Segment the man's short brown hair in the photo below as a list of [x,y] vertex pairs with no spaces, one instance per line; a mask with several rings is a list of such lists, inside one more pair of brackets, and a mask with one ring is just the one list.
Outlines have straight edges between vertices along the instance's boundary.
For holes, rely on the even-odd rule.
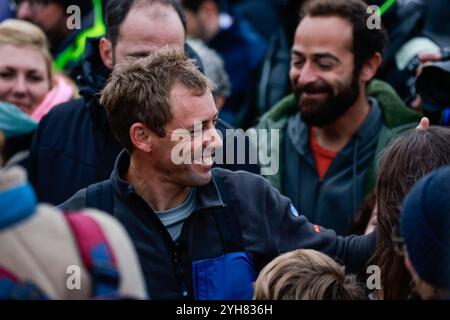
[[124,63],[115,67],[109,80],[101,95],[100,103],[106,108],[108,119],[112,132],[116,138],[130,153],[134,149],[129,134],[129,130],[134,123],[142,123],[162,138],[165,134],[165,125],[173,119],[170,101],[170,92],[174,85],[179,84],[190,90],[194,96],[202,96],[213,88],[212,84],[198,69],[193,61],[182,52],[174,50],[164,49],[155,52],[145,58],[134,60],[129,60]]
[[359,285],[355,276],[345,274],[344,267],[340,265],[329,257],[324,254],[314,250],[306,249],[301,249],[282,254],[264,267],[255,283],[254,299],[259,300],[367,300],[364,291]]

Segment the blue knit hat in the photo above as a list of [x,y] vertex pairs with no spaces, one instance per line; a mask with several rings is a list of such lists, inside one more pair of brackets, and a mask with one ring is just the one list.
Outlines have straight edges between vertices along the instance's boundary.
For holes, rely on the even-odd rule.
[[400,227],[401,234],[405,242],[410,260],[420,278],[436,288],[446,290],[450,290],[450,166],[446,166],[434,171],[421,179],[412,189],[405,199],[401,210]]

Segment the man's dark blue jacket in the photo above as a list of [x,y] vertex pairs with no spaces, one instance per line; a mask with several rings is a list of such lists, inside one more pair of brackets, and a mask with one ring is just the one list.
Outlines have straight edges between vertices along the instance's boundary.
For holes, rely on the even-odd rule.
[[[123,148],[116,140],[111,132],[104,107],[98,103],[99,93],[103,88],[110,73],[100,58],[98,51],[98,39],[90,39],[87,44],[86,54],[82,64],[83,73],[80,79],[80,93],[83,98],[66,103],[56,107],[45,117],[41,120],[32,144],[29,167],[30,175],[30,180],[35,188],[39,201],[57,205],[65,201],[79,190],[89,185],[109,178],[113,168],[116,157]],[[241,169],[259,173],[259,169],[256,165],[233,165],[230,169]],[[218,130],[224,131],[228,126],[222,122],[218,122]],[[188,54],[198,61],[200,60],[192,50],[187,48]]]
[[[59,207],[64,210],[75,211],[87,206],[100,208],[110,213],[121,222],[132,239],[140,260],[149,295],[152,299],[252,299],[252,284],[261,268],[272,259],[281,253],[301,248],[317,249],[344,262],[349,272],[362,271],[375,246],[375,234],[364,236],[352,236],[345,238],[337,236],[335,232],[312,224],[293,207],[289,199],[283,196],[263,177],[243,171],[233,172],[219,168],[212,169],[214,178],[207,185],[197,188],[196,206],[194,211],[184,223],[180,238],[177,242],[173,241],[167,230],[150,207],[123,178],[129,169],[130,155],[125,150],[118,157],[114,171],[106,182],[109,186],[110,200],[102,195],[107,188],[96,189],[105,182],[94,185],[80,191]],[[92,196],[96,199],[93,203]]]

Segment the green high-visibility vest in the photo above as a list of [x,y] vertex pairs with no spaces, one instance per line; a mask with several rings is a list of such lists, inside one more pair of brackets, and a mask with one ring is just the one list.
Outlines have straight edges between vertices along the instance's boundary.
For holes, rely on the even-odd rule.
[[86,44],[86,39],[89,38],[99,37],[104,35],[106,31],[106,27],[103,20],[102,1],[100,0],[92,0],[93,7],[94,13],[94,22],[93,26],[82,31],[77,35],[73,43],[62,52],[55,58],[54,64],[54,68],[59,71],[63,71],[66,67],[68,63],[75,61],[80,61],[82,58],[85,50]]

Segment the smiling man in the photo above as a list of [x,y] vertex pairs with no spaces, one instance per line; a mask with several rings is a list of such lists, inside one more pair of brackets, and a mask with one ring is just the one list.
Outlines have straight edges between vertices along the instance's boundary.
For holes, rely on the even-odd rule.
[[[313,248],[342,259],[351,270],[362,268],[371,254],[375,241],[374,236],[341,238],[333,232],[311,224],[295,210],[288,199],[284,197],[261,176],[242,171],[233,172],[219,168],[212,168],[212,155],[223,144],[215,128],[217,112],[214,102],[211,83],[181,51],[163,50],[154,53],[148,58],[132,61],[115,69],[109,82],[103,91],[101,101],[107,110],[109,123],[113,134],[126,148],[119,156],[110,179],[90,186],[80,191],[61,206],[64,210],[74,211],[84,207],[96,207],[110,213],[120,220],[132,238],[138,253],[151,299],[252,299],[253,283],[259,270],[269,261],[283,252],[302,247]],[[178,147],[186,151],[183,163],[175,164],[173,150]],[[201,124],[201,132],[195,129]]]
[[[59,106],[51,111],[40,123],[33,141],[30,163],[30,177],[40,201],[57,205],[65,201],[79,190],[93,183],[109,178],[117,156],[123,147],[112,134],[108,124],[104,107],[98,102],[99,93],[104,87],[112,69],[129,59],[136,59],[144,57],[157,50],[165,47],[187,52],[190,57],[194,59],[200,68],[201,62],[197,55],[185,42],[185,17],[178,0],[109,0],[106,9],[106,19],[107,35],[99,39],[89,39],[85,57],[82,63],[84,73],[80,79],[80,94],[83,98]],[[235,160],[229,166],[225,160],[223,166],[233,169],[244,169],[259,173],[259,166],[250,164],[237,165]],[[219,121],[218,126],[223,133],[227,129],[227,124]]]
[[[271,183],[292,200],[295,206],[313,222],[333,229],[340,234],[347,234],[354,221],[355,215],[367,192],[373,189],[375,159],[391,139],[408,128],[414,127],[420,120],[419,115],[408,109],[388,84],[373,80],[382,61],[382,51],[386,42],[386,33],[384,29],[367,29],[367,4],[359,0],[318,0],[307,2],[302,11],[302,18],[296,30],[292,51],[290,72],[293,94],[280,101],[260,120],[259,128],[280,130],[281,144],[270,152],[277,155],[280,162],[280,174],[267,177]],[[261,154],[268,154],[266,146],[262,145]]]

